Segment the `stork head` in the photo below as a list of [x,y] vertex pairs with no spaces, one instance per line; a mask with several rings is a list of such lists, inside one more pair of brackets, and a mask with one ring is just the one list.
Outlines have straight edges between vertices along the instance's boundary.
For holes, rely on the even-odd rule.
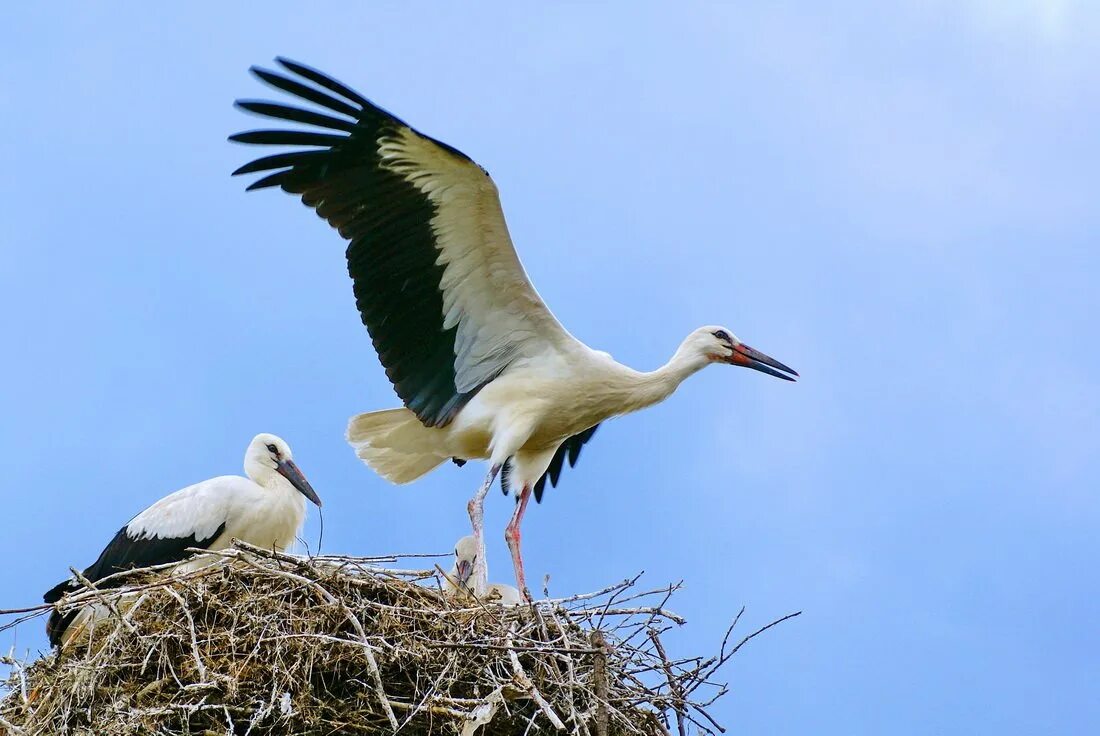
[[455,547],[455,563],[452,573],[455,583],[463,589],[472,591],[473,587],[472,580],[474,565],[477,560],[478,550],[477,540],[474,536],[470,535],[459,539]]
[[720,326],[704,326],[691,333],[682,347],[694,352],[708,363],[721,363],[750,368],[792,382],[798,376],[797,372],[776,360],[744,344],[729,330]]
[[254,437],[247,449],[244,461],[245,473],[260,486],[268,487],[280,477],[289,483],[304,496],[320,508],[321,500],[292,459],[292,454],[287,442],[272,434],[262,433]]

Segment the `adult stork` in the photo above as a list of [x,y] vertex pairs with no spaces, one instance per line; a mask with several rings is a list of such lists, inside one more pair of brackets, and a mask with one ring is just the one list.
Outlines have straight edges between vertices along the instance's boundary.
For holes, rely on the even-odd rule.
[[481,551],[478,564],[485,564],[482,518],[484,497],[500,470],[505,491],[518,490],[516,507],[505,533],[520,590],[526,591],[520,545],[520,526],[530,495],[540,501],[547,477],[555,486],[566,456],[572,464],[601,421],[661,402],[687,377],[713,362],[744,366],[792,381],[795,371],[742,343],[730,330],[715,326],[701,327],[687,336],[668,363],[652,372],[638,372],[579,342],[556,320],[528,279],[510,240],[495,185],[486,170],[455,148],[420,133],[343,84],[305,65],[279,58],[283,73],[252,67],[258,79],[320,109],[308,109],[265,101],[237,101],[241,110],[314,129],[255,130],[230,136],[237,143],[296,147],[289,151],[262,157],[237,169],[234,174],[268,173],[251,184],[248,190],[277,187],[300,197],[349,241],[346,255],[358,308],[385,370],[405,408],[362,414],[351,419],[346,436],[364,462],[393,483],[408,483],[448,460],[488,459],[490,472],[467,506]]
[[[203,560],[189,560],[188,548],[216,550],[226,548],[234,538],[267,548],[286,549],[293,544],[305,517],[307,498],[320,508],[321,500],[292,459],[291,450],[285,441],[275,435],[263,433],[252,439],[245,453],[244,468],[247,478],[236,476],[220,476],[183,488],[161,499],[134,517],[119,530],[94,563],[83,571],[83,577],[93,584],[127,569],[180,562],[182,567],[201,565]],[[61,613],[55,609],[47,623],[47,634],[52,645],[57,646],[66,640],[66,632],[80,611]],[[74,580],[65,580],[44,594],[44,602],[55,603],[66,594],[81,589]],[[107,580],[103,587],[113,587],[122,583]]]

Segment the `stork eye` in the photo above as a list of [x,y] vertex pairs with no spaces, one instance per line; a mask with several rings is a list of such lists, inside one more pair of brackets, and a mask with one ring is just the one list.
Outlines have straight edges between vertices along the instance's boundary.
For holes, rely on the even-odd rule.
[[273,444],[269,444],[266,446],[269,451],[274,454],[277,455],[279,454],[278,448]]
[[731,336],[724,330],[718,330],[712,333],[716,338],[722,341],[732,343]]

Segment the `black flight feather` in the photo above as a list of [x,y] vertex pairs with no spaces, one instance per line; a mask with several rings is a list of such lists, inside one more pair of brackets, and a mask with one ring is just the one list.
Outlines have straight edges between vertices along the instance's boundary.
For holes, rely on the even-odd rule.
[[[194,534],[184,537],[130,537],[126,526],[119,530],[94,563],[83,571],[83,575],[89,582],[96,583],[106,577],[125,570],[182,561],[189,556],[185,551],[189,548],[207,548],[225,531],[224,521],[212,535],[200,539]],[[66,629],[78,615],[79,609],[62,614],[54,609],[47,622],[47,632],[51,646],[59,645]],[[63,595],[82,589],[74,580],[67,580],[55,586],[44,594],[43,599],[45,603],[56,603]],[[110,581],[104,587],[116,587],[124,583]]]
[[[533,487],[533,492],[537,503],[541,503],[547,480],[552,487],[556,487],[566,460],[568,457],[569,466],[573,467],[579,457],[581,449],[594,435],[599,425],[597,424],[590,428],[568,438],[559,446],[547,469]],[[511,490],[511,463],[509,460],[502,468],[500,474],[501,489],[506,496]]]
[[[462,393],[456,387],[455,342],[457,327],[443,328],[443,297],[439,285],[445,268],[437,262],[438,252],[431,222],[438,210],[427,196],[402,176],[382,166],[379,142],[408,128],[405,123],[341,83],[305,65],[279,57],[278,64],[298,79],[253,67],[253,73],[264,82],[292,96],[349,117],[352,121],[277,103],[250,100],[237,102],[242,109],[269,117],[312,126],[332,133],[301,130],[254,130],[230,136],[230,140],[251,145],[319,147],[262,157],[235,170],[234,175],[272,171],[248,186],[248,190],[276,187],[300,196],[348,240],[347,261],[358,309],[391,383],[406,406],[427,426],[446,426],[480,387]],[[421,136],[468,162],[466,155],[441,142]]]
[[[292,76],[254,67],[251,73],[271,87],[351,120],[271,102],[249,100],[237,102],[246,111],[281,120],[313,126],[333,133],[298,130],[258,130],[235,134],[230,140],[251,145],[303,146],[316,147],[261,157],[238,168],[233,175],[272,171],[249,185],[248,190],[276,187],[297,195],[350,241],[345,255],[358,309],[388,377],[403,402],[426,426],[446,426],[480,388],[458,392],[455,371],[455,327],[443,329],[443,297],[439,287],[443,272],[431,223],[437,212],[435,204],[405,178],[382,166],[379,148],[381,141],[407,129],[466,162],[471,159],[447,144],[419,133],[357,92],[317,70],[280,56],[275,61]],[[595,431],[595,426],[564,441],[532,491],[540,503],[547,480],[555,487],[567,459],[571,467]],[[507,491],[511,468],[507,463],[501,472],[502,487]]]

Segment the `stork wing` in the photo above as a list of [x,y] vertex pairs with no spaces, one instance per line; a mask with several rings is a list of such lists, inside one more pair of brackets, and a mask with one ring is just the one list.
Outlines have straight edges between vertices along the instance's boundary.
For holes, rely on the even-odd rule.
[[[594,435],[599,426],[597,424],[577,434],[567,438],[557,449],[546,470],[533,487],[533,492],[536,502],[540,504],[548,480],[552,487],[556,487],[567,458],[570,467],[575,466],[582,448]],[[511,469],[510,463],[506,463],[500,473],[500,485],[505,494],[511,491],[510,481]]]
[[578,460],[582,447],[592,438],[599,426],[598,424],[582,432],[567,438],[557,450],[547,470],[535,485],[533,491],[537,503],[541,503],[547,480],[549,480],[552,487],[556,487],[567,456],[569,464],[572,468]]
[[250,144],[310,147],[260,158],[237,169],[233,175],[274,171],[249,185],[249,190],[276,186],[297,195],[350,241],[346,254],[359,312],[389,378],[400,398],[427,426],[445,426],[479,389],[517,360],[566,349],[575,341],[548,310],[528,279],[511,242],[495,185],[485,170],[458,150],[420,133],[354,91],[311,68],[280,58],[278,62],[291,76],[252,67],[253,74],[275,88],[325,109],[325,113],[268,102],[238,101],[239,107],[255,114],[326,130],[259,130],[233,135],[230,140]]
[[89,581],[94,582],[108,576],[127,569],[159,565],[183,560],[188,556],[186,550],[190,548],[206,549],[225,531],[226,523],[222,522],[211,534],[204,536],[196,532],[187,535],[162,537],[150,533],[134,536],[123,526],[94,563],[83,574]]
[[[83,571],[83,575],[89,581],[95,583],[111,575],[128,569],[153,566],[182,560],[188,556],[185,551],[189,548],[206,548],[224,532],[226,524],[222,522],[208,537],[195,533],[186,536],[166,537],[140,535],[134,537],[129,530],[129,526],[122,527],[92,565]],[[46,629],[51,646],[60,645],[65,631],[76,618],[80,611],[74,610],[63,613],[54,609],[48,619]],[[46,603],[55,603],[67,593],[77,591],[80,587],[70,578],[58,584],[44,594],[43,599]],[[120,585],[121,581],[113,585]]]

